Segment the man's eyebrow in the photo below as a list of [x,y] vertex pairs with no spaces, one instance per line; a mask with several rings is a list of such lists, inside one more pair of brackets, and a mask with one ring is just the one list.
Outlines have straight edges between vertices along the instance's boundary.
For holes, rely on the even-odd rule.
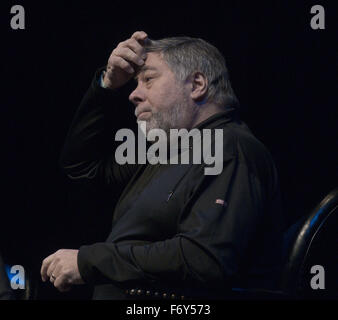
[[134,77],[134,78],[136,81],[140,73],[142,73],[148,70],[152,70],[157,71],[157,68],[152,66],[143,66],[143,68],[142,66]]

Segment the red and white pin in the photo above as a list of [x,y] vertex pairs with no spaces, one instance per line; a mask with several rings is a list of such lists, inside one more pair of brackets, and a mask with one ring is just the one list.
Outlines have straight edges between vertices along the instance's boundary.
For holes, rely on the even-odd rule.
[[223,206],[226,206],[226,202],[222,199],[216,199],[215,203]]

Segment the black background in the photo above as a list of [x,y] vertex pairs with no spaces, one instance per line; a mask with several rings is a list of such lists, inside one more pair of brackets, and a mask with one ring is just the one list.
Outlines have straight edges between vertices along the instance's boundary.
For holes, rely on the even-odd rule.
[[[203,38],[218,47],[225,57],[230,71],[233,87],[240,101],[242,117],[258,138],[268,147],[274,158],[280,175],[284,209],[288,225],[309,212],[327,193],[337,186],[337,98],[337,52],[334,45],[337,41],[336,23],[337,16],[333,1],[204,1],[158,2],[156,6],[148,2],[106,1],[81,2],[77,1],[25,1],[1,2],[1,108],[2,150],[1,249],[8,262],[25,265],[37,275],[42,259],[60,248],[77,248],[81,245],[104,240],[109,232],[111,217],[110,207],[111,196],[85,187],[70,185],[58,166],[58,157],[73,115],[97,68],[105,65],[111,52],[119,42],[129,38],[134,31],[145,30],[152,39],[183,35]],[[26,30],[12,30],[10,26],[10,7],[15,4],[23,4],[26,14]],[[89,292],[77,290],[62,296],[48,284],[41,284],[42,297],[51,299],[89,297]],[[325,30],[314,30],[310,27],[311,5],[319,4],[325,7]],[[126,97],[120,106],[133,110]]]

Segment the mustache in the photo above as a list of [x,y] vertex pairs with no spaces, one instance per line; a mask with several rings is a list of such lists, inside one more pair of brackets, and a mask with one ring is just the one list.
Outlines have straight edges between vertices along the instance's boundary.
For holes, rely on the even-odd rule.
[[146,112],[152,112],[151,108],[147,107],[136,107],[134,113],[137,118],[141,113]]

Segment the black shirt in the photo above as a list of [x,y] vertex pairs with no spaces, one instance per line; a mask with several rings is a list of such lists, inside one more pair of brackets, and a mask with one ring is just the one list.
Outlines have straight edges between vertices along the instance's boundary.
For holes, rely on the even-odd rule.
[[127,111],[114,106],[118,93],[99,87],[97,73],[73,120],[61,157],[61,164],[70,178],[98,184],[113,184],[125,188],[114,210],[112,230],[105,242],[79,247],[78,264],[81,275],[86,282],[95,286],[94,299],[124,299],[126,289],[139,288],[153,292],[179,292],[180,294],[202,296],[211,292],[223,292],[224,288],[243,287],[276,288],[281,264],[282,217],[277,173],[271,156],[262,143],[255,138],[244,122],[240,120],[235,109],[231,108],[215,115],[199,124],[196,128],[223,129],[223,141],[223,149],[223,171],[218,175],[204,175],[205,164],[119,165],[115,163],[112,145],[113,131],[118,129],[119,120],[111,115],[130,116]]

